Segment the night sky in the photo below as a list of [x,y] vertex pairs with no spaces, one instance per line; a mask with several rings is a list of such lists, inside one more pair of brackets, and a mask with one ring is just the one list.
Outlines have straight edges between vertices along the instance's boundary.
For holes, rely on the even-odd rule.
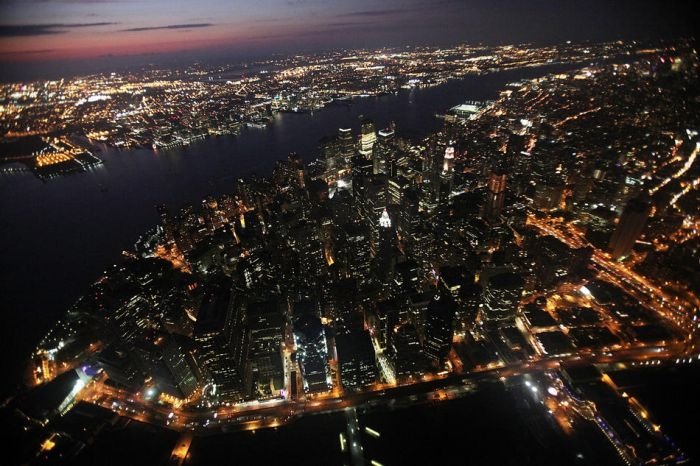
[[524,42],[549,43],[573,40],[635,39],[689,36],[693,19],[691,1],[586,1],[442,0],[254,0],[250,1],[199,0],[0,0],[0,64],[70,62],[149,54],[184,54],[203,56],[209,54],[248,55],[315,50],[342,47],[373,47],[418,44],[451,44],[457,42],[501,43]]

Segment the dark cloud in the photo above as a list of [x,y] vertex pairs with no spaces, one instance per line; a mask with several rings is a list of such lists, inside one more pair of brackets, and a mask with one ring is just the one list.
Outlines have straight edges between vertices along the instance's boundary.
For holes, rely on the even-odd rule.
[[361,22],[363,23],[345,21],[347,22],[338,22],[324,23],[324,26],[341,28],[346,27],[352,27],[364,25],[368,24],[372,24],[374,23]]
[[214,25],[213,23],[187,23],[185,24],[179,24],[162,26],[140,27],[130,28],[121,30],[121,32],[137,32],[157,30],[173,30],[180,29],[203,28],[210,27]]
[[385,17],[425,11],[435,11],[439,9],[445,10],[457,7],[466,6],[466,3],[458,0],[438,0],[430,2],[424,2],[413,4],[407,4],[399,8],[393,8],[370,10],[353,11],[336,15],[336,17],[345,18]]
[[405,13],[409,10],[405,9],[384,9],[382,10],[367,10],[359,11],[344,13],[337,15],[337,17],[354,18],[352,17],[362,18],[367,17],[371,17],[388,16]]
[[117,24],[110,22],[94,22],[92,23],[75,23],[71,24],[65,23],[43,24],[8,25],[0,25],[0,37],[13,37],[34,36],[58,34],[67,32],[71,29],[78,28],[96,27]]
[[[317,37],[328,37],[339,34],[375,33],[378,31],[375,23],[370,22],[368,23],[338,23],[329,27],[325,27],[308,30],[284,32],[257,36],[253,40],[287,39]],[[384,31],[404,28],[404,23],[400,25],[391,25],[383,26]]]
[[0,0],[0,4],[23,3],[76,3],[80,4],[101,3],[115,3],[118,1],[125,2],[129,2],[133,0]]
[[7,51],[0,51],[0,56],[9,56],[30,55],[52,53],[56,51],[56,49],[35,49],[33,50]]

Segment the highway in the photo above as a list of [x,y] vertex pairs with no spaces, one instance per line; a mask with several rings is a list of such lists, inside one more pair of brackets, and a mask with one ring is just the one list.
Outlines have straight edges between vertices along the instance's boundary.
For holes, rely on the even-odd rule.
[[592,248],[591,262],[600,273],[601,278],[623,289],[632,296],[638,299],[665,320],[672,323],[674,327],[684,332],[694,333],[697,329],[694,319],[697,315],[700,300],[696,295],[689,291],[678,295],[672,296],[645,277],[628,268],[623,264],[612,259],[608,254],[593,247],[572,224],[562,224],[561,219],[549,217],[544,218],[528,215],[527,224],[534,226],[544,233],[553,236],[566,245],[573,249],[588,247]]
[[202,434],[233,430],[252,430],[283,425],[300,416],[318,413],[338,411],[367,405],[372,406],[393,403],[398,399],[417,396],[427,400],[442,401],[452,398],[446,394],[464,393],[466,387],[473,387],[475,383],[498,380],[525,374],[554,370],[564,366],[596,364],[674,362],[685,346],[678,343],[661,347],[656,346],[625,348],[615,352],[608,356],[602,354],[585,356],[577,355],[541,359],[527,362],[519,362],[493,368],[485,368],[458,375],[451,374],[404,386],[382,386],[374,390],[321,397],[305,400],[274,400],[236,404],[231,406],[199,410],[168,407],[136,397],[131,393],[104,384],[107,375],[98,376],[79,393],[78,399],[104,407],[126,417],[179,431],[192,431]]

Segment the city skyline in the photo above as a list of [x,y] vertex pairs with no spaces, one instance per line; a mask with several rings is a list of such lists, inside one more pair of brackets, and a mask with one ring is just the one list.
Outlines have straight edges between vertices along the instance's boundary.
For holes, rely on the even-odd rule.
[[517,464],[525,466],[686,465],[700,457],[692,425],[698,416],[695,388],[700,359],[700,63],[690,3],[634,2],[397,1],[262,0],[258,1],[0,0],[0,242],[3,246],[0,285],[5,319],[0,344],[3,379],[0,418],[8,445],[5,463],[31,466],[127,464],[169,465],[268,464]]

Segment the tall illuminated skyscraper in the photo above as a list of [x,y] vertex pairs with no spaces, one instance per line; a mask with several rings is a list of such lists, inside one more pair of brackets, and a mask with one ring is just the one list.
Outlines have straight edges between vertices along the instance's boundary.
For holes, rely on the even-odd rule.
[[377,140],[373,147],[372,155],[373,163],[373,174],[389,174],[387,169],[395,156],[394,138],[395,132],[389,129],[379,130]]
[[377,139],[375,126],[373,121],[369,119],[362,120],[361,129],[360,152],[365,158],[369,158],[372,154],[373,147]]
[[443,164],[442,175],[446,175],[452,172],[454,168],[454,156],[455,152],[454,147],[448,146],[445,151],[443,160]]
[[452,191],[453,187],[454,173],[454,167],[455,151],[453,146],[447,146],[444,152],[442,164],[442,170],[440,171],[439,178],[440,182],[439,197],[442,201],[448,199],[449,195]]
[[383,283],[387,283],[393,277],[396,259],[396,231],[386,209],[385,208],[379,220],[379,234],[378,239],[379,243],[377,249],[378,250],[377,257],[378,274],[380,279]]
[[340,165],[345,169],[350,167],[350,162],[353,156],[355,155],[356,141],[353,137],[352,130],[351,128],[339,128],[337,137],[338,143],[338,150],[340,159]]

